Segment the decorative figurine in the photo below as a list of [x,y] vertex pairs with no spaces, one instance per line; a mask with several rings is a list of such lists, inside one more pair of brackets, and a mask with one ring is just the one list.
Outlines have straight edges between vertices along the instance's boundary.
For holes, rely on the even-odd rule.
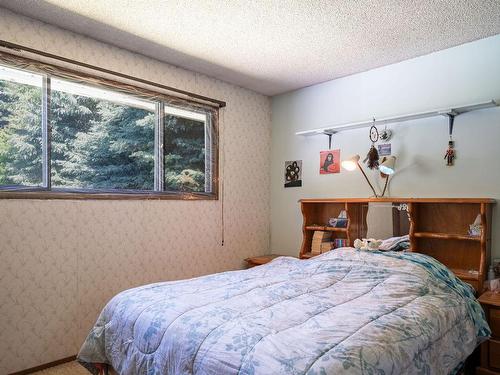
[[445,154],[444,159],[448,160],[447,161],[447,166],[453,166],[455,157],[456,157],[454,147],[454,141],[450,140],[448,143],[448,148]]
[[498,263],[494,266],[494,272],[499,275],[500,275],[500,262]]
[[478,214],[473,224],[470,225],[469,228],[468,234],[471,236],[478,237],[481,235],[482,228],[481,221],[481,216],[482,215]]
[[383,129],[380,133],[380,139],[385,142],[387,142],[391,139],[392,135],[392,131],[388,129],[387,130],[387,126],[385,126],[384,131]]
[[342,210],[336,218],[330,218],[328,222],[328,226],[332,227],[341,228],[346,228],[348,223],[348,218],[346,210]]

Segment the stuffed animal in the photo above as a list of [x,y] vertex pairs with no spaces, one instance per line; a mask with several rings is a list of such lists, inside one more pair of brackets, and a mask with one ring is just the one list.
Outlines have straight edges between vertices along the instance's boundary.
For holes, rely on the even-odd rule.
[[356,249],[363,250],[377,250],[382,243],[383,242],[382,240],[370,239],[365,239],[359,240],[361,239],[356,239],[354,242],[354,246]]

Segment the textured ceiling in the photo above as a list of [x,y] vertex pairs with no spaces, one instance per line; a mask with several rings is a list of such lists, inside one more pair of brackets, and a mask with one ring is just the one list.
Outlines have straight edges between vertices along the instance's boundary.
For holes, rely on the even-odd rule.
[[400,61],[500,33],[500,0],[270,0],[237,1],[217,0],[0,0],[0,5],[13,11],[137,52],[189,69],[203,73],[268,95],[272,95]]

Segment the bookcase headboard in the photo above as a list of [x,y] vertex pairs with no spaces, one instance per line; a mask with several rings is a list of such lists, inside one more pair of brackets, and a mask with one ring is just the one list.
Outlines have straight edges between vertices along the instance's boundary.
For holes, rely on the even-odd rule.
[[[332,238],[343,238],[348,246],[352,246],[355,239],[364,237],[366,233],[366,205],[371,202],[383,202],[407,205],[410,222],[409,232],[410,242],[410,251],[418,252],[432,256],[452,270],[456,276],[472,285],[478,293],[482,291],[490,259],[492,206],[496,202],[492,199],[482,198],[341,198],[337,199],[300,199],[300,204],[303,217],[303,239],[299,254],[302,259],[311,258],[311,244],[315,230],[332,231]],[[348,221],[346,228],[336,228],[328,225],[328,220],[333,217],[337,217],[343,209],[347,212]],[[469,225],[473,223],[479,214],[482,228],[479,236],[472,236],[468,234]]]

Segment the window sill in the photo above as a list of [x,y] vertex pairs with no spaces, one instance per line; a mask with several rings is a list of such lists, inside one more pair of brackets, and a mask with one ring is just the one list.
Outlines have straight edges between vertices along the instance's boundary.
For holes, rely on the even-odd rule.
[[74,200],[218,200],[217,193],[181,193],[159,192],[138,192],[134,193],[114,192],[89,192],[47,191],[0,191],[0,199],[28,199],[49,200],[53,199]]

